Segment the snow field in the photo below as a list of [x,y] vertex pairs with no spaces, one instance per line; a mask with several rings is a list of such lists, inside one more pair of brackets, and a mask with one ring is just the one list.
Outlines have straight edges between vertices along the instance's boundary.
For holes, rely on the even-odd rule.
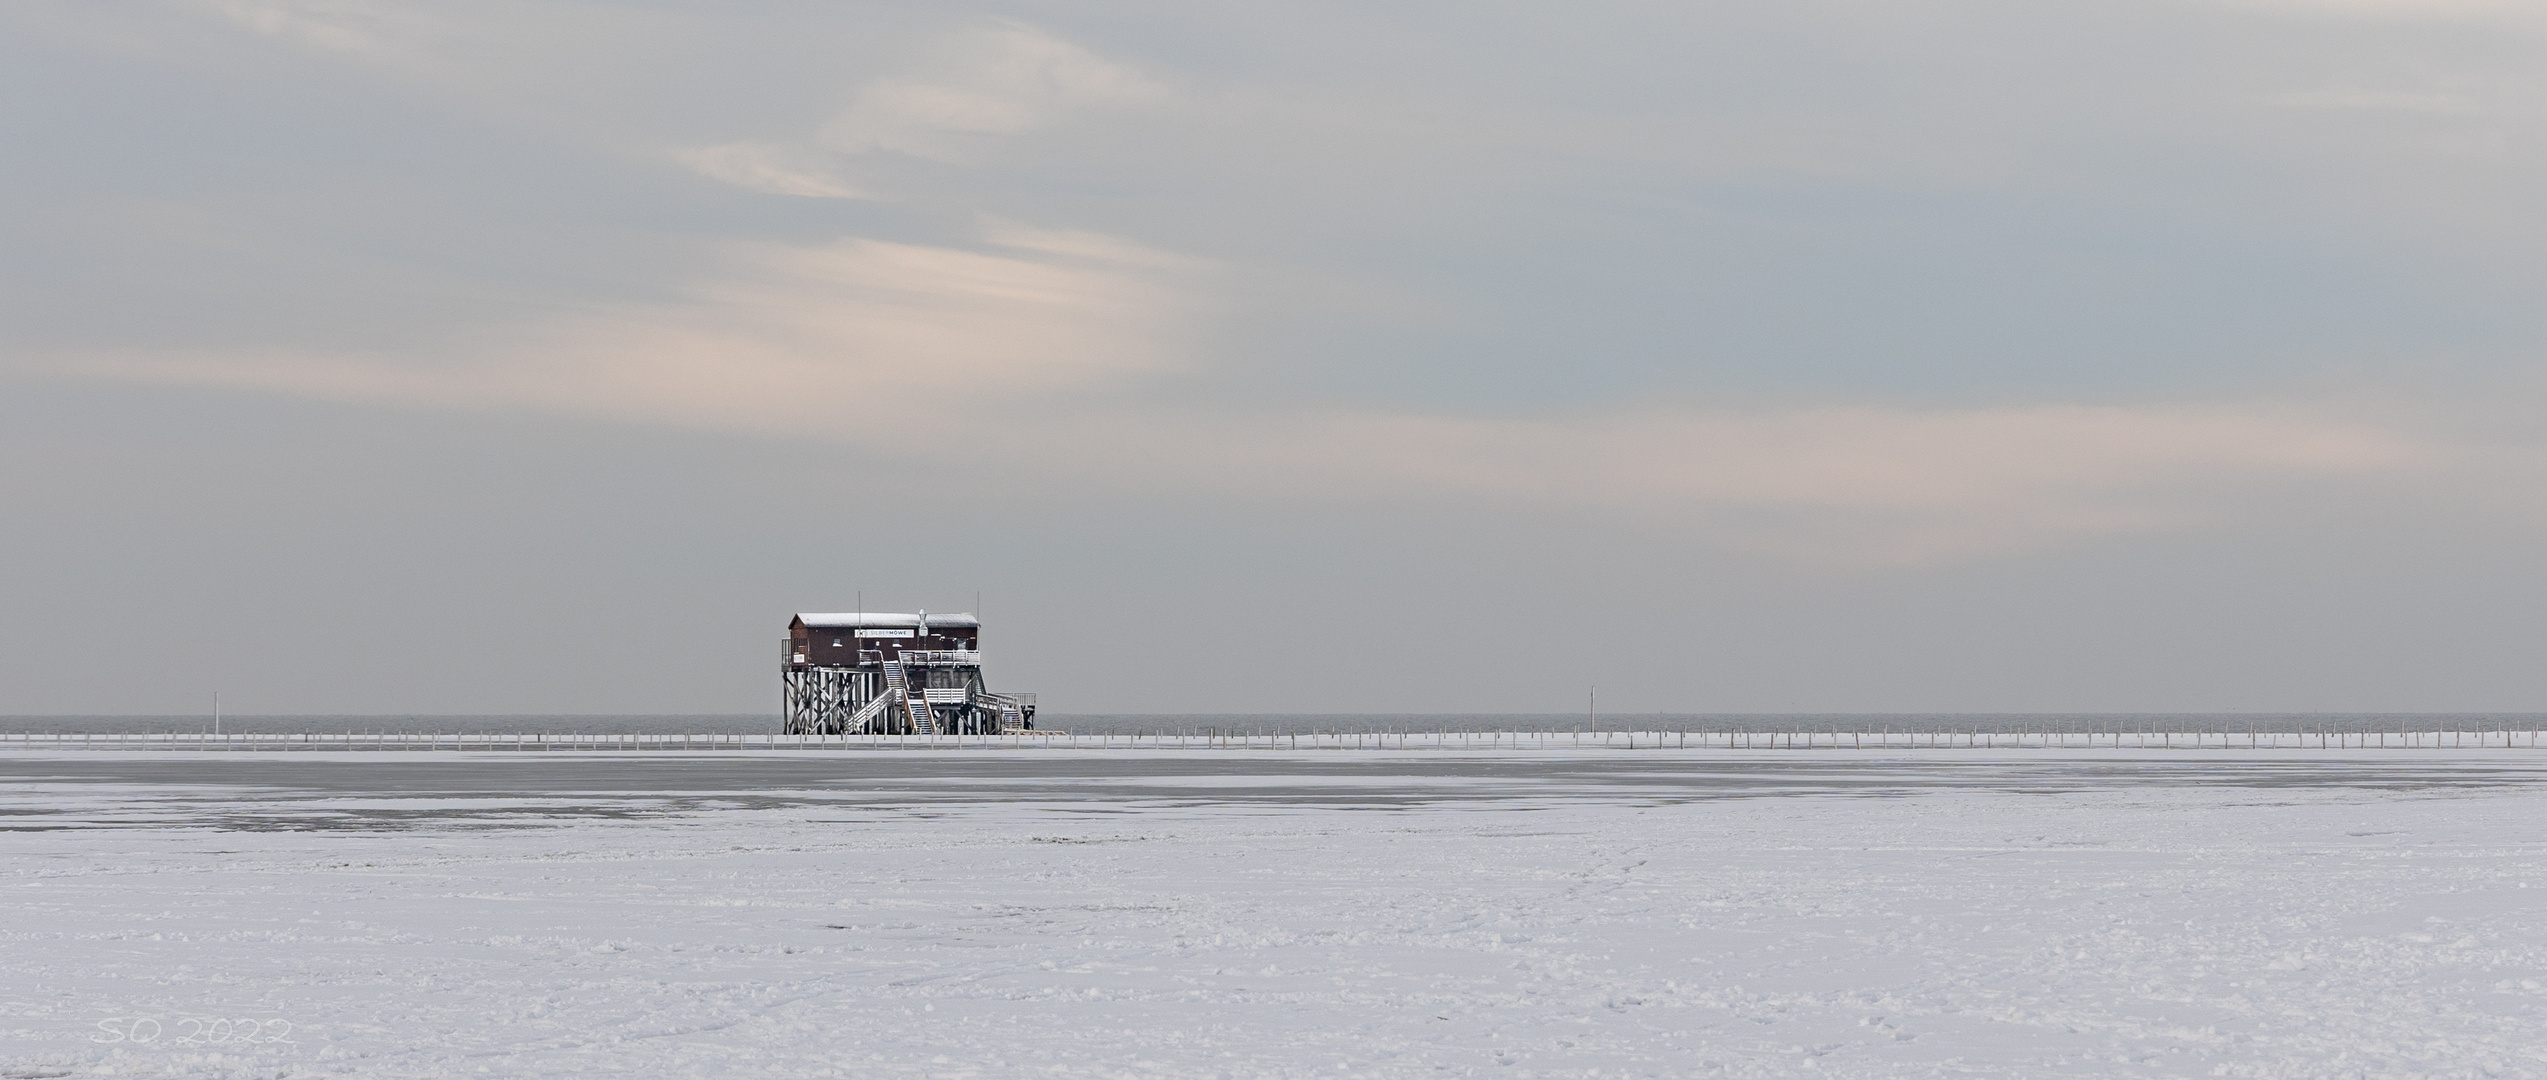
[[[32,831],[0,832],[0,1076],[726,1077],[2531,1076],[2547,1066],[2547,775],[2485,787],[2145,784],[2130,759],[2098,758],[2105,780],[2042,794],[1971,784],[1926,758],[1823,763],[1824,770],[1882,772],[1918,794],[1883,798],[1812,791],[1673,801],[1649,792],[1460,780],[1461,797],[1382,809],[1250,800],[1252,788],[1319,781],[1250,775],[1249,758],[1222,753],[1229,774],[1180,784],[1187,796],[1013,798],[917,775],[887,800],[664,805],[637,791],[617,816],[558,814],[555,800],[378,793],[311,798],[266,789],[13,781],[0,810]],[[1361,773],[1332,779],[1340,800],[1373,784]],[[2501,752],[2428,764],[2503,766]],[[360,807],[360,828],[327,816]]]

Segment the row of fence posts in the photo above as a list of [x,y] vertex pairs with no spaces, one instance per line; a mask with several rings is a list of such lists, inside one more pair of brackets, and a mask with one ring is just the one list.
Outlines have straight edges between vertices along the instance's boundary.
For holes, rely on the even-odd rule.
[[1734,731],[1501,731],[1455,732],[1318,730],[1306,732],[1234,731],[1103,733],[1025,732],[973,735],[782,735],[763,733],[442,733],[420,732],[266,733],[0,733],[0,749],[293,751],[444,750],[527,752],[562,751],[689,751],[936,748],[955,749],[1033,748],[1112,750],[1205,749],[1525,750],[1530,749],[1833,749],[1866,750],[1999,749],[2537,749],[2539,726],[2405,731],[2350,731],[2331,726],[2284,731],[2216,730],[1997,731],[1970,724],[1959,730],[1853,730],[1827,724],[1822,730]]

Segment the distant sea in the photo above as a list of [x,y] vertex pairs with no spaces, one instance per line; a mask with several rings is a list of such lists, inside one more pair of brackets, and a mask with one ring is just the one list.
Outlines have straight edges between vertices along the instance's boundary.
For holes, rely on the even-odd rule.
[[[1037,727],[1080,734],[1273,734],[1474,731],[1570,732],[1579,730],[1724,732],[1853,731],[2013,733],[2042,732],[2324,732],[2536,730],[2547,727],[2547,713],[2149,714],[1656,714],[1045,714],[1038,717]],[[499,733],[592,734],[769,733],[780,727],[775,714],[663,714],[585,715],[521,714],[517,715],[356,715],[224,716],[220,725],[225,732],[292,733]],[[210,732],[212,715],[181,716],[0,716],[0,733]]]

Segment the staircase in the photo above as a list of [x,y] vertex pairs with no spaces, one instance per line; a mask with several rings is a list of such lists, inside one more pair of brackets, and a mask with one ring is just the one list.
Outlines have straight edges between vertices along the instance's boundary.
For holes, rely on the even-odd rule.
[[884,710],[893,699],[889,692],[878,696],[856,711],[843,728],[843,733],[868,733],[868,723]]
[[998,732],[1003,735],[1025,731],[1024,703],[1015,697],[983,691],[976,700],[977,706],[988,711],[995,711],[998,717]]
[[887,661],[883,664],[887,698],[897,697],[907,706],[914,732],[921,734],[934,734],[933,715],[923,694],[914,694],[907,683],[902,664],[897,661]]

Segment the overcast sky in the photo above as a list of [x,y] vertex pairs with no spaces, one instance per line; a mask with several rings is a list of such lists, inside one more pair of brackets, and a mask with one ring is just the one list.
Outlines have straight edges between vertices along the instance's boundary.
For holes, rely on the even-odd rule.
[[1570,711],[1593,683],[1614,711],[2539,710],[2547,691],[2547,8],[2481,0],[1435,4],[859,4],[12,0],[0,23],[0,713],[117,713],[244,712],[775,712],[777,640],[796,610],[982,610],[991,685],[1041,693],[1048,711]]

